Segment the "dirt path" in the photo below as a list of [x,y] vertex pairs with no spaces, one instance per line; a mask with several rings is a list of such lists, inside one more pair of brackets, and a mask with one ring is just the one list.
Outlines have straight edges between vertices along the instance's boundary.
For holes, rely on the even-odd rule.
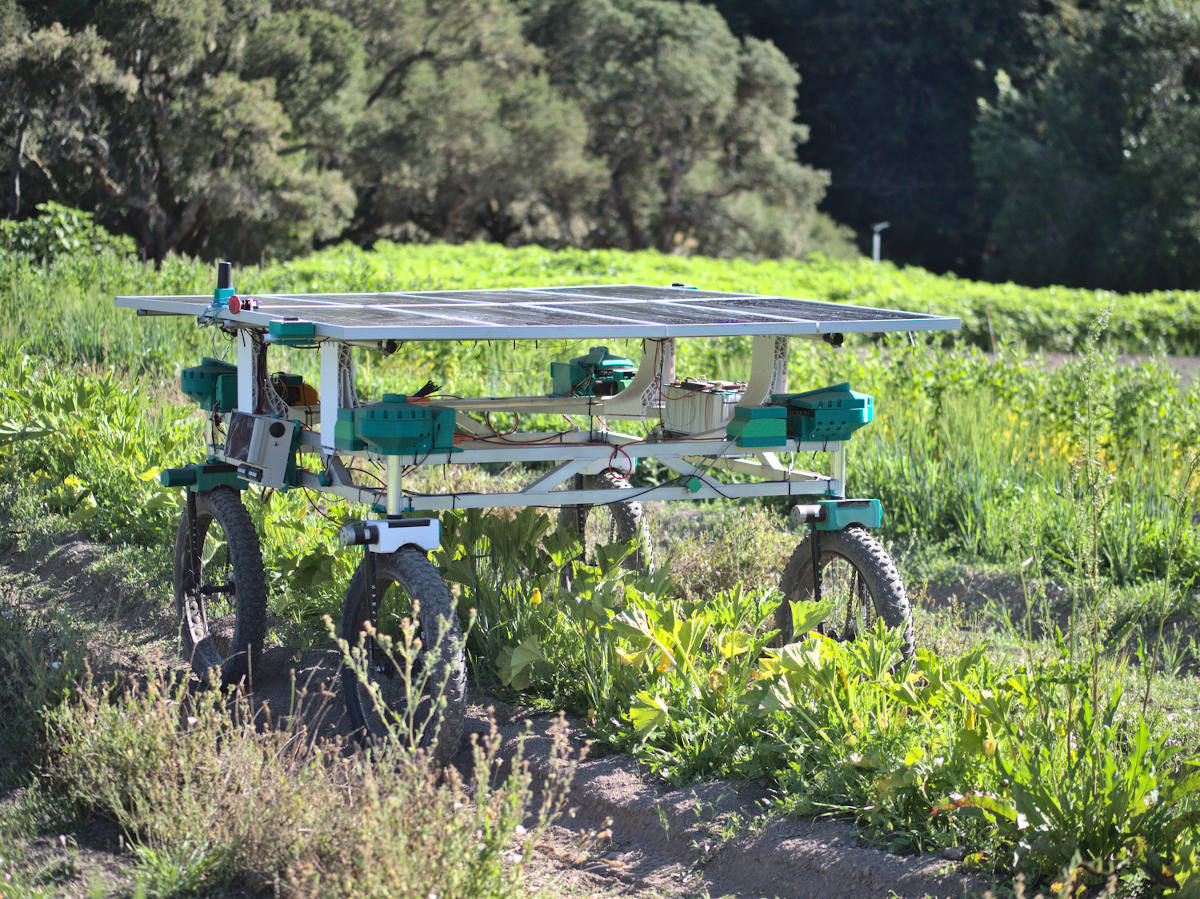
[[[961,896],[982,894],[983,883],[953,872],[954,863],[942,857],[901,857],[864,844],[847,824],[773,817],[763,812],[766,791],[756,784],[717,782],[679,791],[649,778],[625,755],[586,759],[578,765],[566,814],[548,832],[531,867],[533,885],[553,895],[849,897],[853,896]],[[79,620],[106,619],[83,639],[102,673],[138,678],[154,664],[182,668],[174,654],[174,621],[169,612],[115,596],[111,581],[92,573],[104,547],[72,539],[50,553],[35,557],[11,554],[0,559],[0,609],[45,601],[46,591]],[[277,719],[292,712],[294,689],[305,695],[307,726],[330,735],[347,733],[338,684],[338,659],[333,649],[312,649],[300,655],[275,648],[265,653],[255,680],[253,695]],[[549,773],[553,716],[528,717],[476,692],[469,696],[468,732],[487,734],[494,721],[503,739],[502,755],[511,760],[520,745],[536,776]],[[128,861],[111,826],[89,821],[63,842],[49,836],[35,840],[25,848],[43,864],[68,855],[81,872],[118,887]],[[466,740],[455,763],[467,774],[473,761]],[[571,745],[580,750],[587,743],[579,727],[569,724]],[[125,610],[112,618],[104,615],[115,608]],[[13,799],[0,794],[0,805]]]

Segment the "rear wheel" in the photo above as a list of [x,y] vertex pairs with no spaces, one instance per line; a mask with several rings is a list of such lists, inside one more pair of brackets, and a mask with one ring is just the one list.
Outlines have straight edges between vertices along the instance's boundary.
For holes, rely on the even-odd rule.
[[[618,543],[635,542],[634,550],[621,563],[628,570],[648,573],[653,567],[653,550],[650,532],[641,503],[636,501],[622,501],[604,504],[562,506],[559,513],[559,526],[575,532],[581,536],[583,551],[581,562],[594,562],[596,547]],[[624,476],[612,471],[606,471],[596,475],[576,475],[576,489],[595,490],[629,488],[629,482]]]
[[[882,544],[861,527],[851,526],[841,531],[821,531],[818,540],[822,601],[833,601],[833,611],[816,630],[836,640],[853,640],[862,629],[871,627],[880,618],[890,627],[903,627],[902,655],[907,660],[914,653],[914,639],[909,602],[899,573],[894,562]],[[814,597],[812,538],[811,532],[793,552],[781,581],[783,600],[776,611],[775,624],[779,632],[778,640],[785,645],[794,639],[791,602],[811,601]]]
[[[365,646],[367,683],[349,666],[341,674],[350,722],[365,740],[381,740],[392,730],[413,739],[439,763],[447,766],[456,755],[465,717],[466,676],[463,652],[464,639],[454,602],[442,578],[421,549],[407,545],[391,554],[375,554],[375,574],[378,602],[374,629],[391,640],[392,650],[386,653],[375,638],[366,633],[371,614],[365,561],[360,563],[351,581],[343,608],[341,634],[352,647]],[[369,687],[378,688],[377,698]]]
[[181,624],[181,642],[184,657],[206,685],[211,682],[211,672],[218,671],[223,686],[250,679],[259,655],[266,630],[266,589],[259,538],[237,491],[223,485],[211,491],[193,494],[195,507],[194,525],[186,510],[180,522],[174,548],[174,597]]

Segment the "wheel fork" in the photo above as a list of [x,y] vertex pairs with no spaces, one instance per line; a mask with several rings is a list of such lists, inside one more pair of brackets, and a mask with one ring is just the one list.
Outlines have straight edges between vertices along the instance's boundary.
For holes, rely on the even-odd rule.
[[375,555],[369,546],[364,546],[364,575],[366,579],[366,587],[368,603],[368,617],[371,627],[371,635],[367,641],[367,654],[366,663],[370,669],[381,675],[385,673],[385,667],[376,658],[375,648],[377,643],[378,635],[379,592],[376,571],[376,564]]
[[207,612],[199,598],[205,593],[201,583],[201,551],[197,523],[197,503],[195,493],[189,489],[186,493],[187,502],[186,511],[188,527],[187,580],[188,588],[184,603],[184,625],[188,630],[194,643],[199,643],[208,635]]
[[822,572],[820,564],[819,531],[814,520],[810,527],[810,538],[812,554],[813,584],[813,600],[816,604],[822,601]]

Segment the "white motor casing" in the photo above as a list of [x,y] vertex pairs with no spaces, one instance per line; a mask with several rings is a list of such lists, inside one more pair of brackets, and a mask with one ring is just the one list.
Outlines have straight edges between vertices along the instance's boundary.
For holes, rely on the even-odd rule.
[[371,552],[387,554],[394,552],[406,545],[414,545],[427,552],[440,548],[440,521],[435,518],[386,518],[367,520],[346,524],[339,529],[338,535],[343,545],[366,545]]
[[231,413],[224,448],[225,460],[237,465],[239,476],[265,487],[282,488],[286,485],[286,476],[299,424],[295,422],[267,415],[252,415],[236,411]]

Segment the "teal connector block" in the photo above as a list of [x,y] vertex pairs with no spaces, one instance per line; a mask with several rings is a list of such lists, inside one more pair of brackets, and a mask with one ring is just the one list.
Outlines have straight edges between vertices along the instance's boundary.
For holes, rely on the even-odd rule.
[[587,355],[574,358],[568,363],[552,361],[550,366],[552,383],[552,396],[612,396],[624,388],[636,376],[636,367],[632,360],[611,354],[606,346],[592,347]]
[[237,291],[233,288],[215,288],[213,294],[212,307],[223,308],[228,307],[229,300]]
[[208,464],[192,463],[181,468],[165,469],[160,472],[159,480],[163,486],[169,488],[186,487],[190,492],[207,493],[219,486],[228,486],[240,491],[244,490],[249,486],[245,480],[237,476],[235,466],[225,463],[212,463]]
[[363,450],[367,445],[355,436],[355,411],[351,408],[339,408],[337,414],[337,420],[334,427],[334,439],[335,447],[340,450],[355,451]]
[[205,357],[198,366],[192,367],[182,370],[180,384],[182,392],[208,411],[234,409],[237,403],[237,370],[235,366],[220,360]]
[[728,438],[735,440],[740,447],[777,447],[785,445],[788,437],[787,428],[787,409],[777,406],[747,407],[739,406],[734,408],[734,416],[729,422],[726,429]]
[[268,325],[268,332],[275,344],[286,346],[304,345],[311,343],[315,338],[315,322],[295,319],[288,320],[271,320]]
[[873,421],[873,397],[852,391],[847,382],[829,387],[793,394],[776,394],[771,397],[771,404],[787,407],[787,435],[803,442],[818,441],[847,441],[856,430]]
[[859,525],[868,529],[878,529],[882,523],[882,506],[879,499],[861,499],[820,500],[816,503],[826,511],[822,520],[818,520],[815,525],[818,530],[833,531],[841,530],[850,525]]

